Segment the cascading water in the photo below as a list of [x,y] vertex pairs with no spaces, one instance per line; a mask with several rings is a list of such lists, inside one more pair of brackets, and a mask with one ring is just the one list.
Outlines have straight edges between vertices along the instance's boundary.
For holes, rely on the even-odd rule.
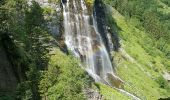
[[69,50],[71,50],[74,54],[75,56],[79,57],[85,66],[86,71],[98,82],[104,82],[109,83],[108,80],[108,76],[112,75],[112,76],[116,77],[113,70],[111,61],[105,46],[103,42],[102,38],[99,33],[97,28],[95,19],[92,16],[93,21],[93,25],[90,25],[90,20],[91,16],[88,15],[88,11],[86,6],[84,0],[64,0],[62,1],[63,7],[64,25],[65,35],[65,42]]
[[[63,7],[64,25],[64,31],[65,42],[66,44],[68,49],[72,51],[74,55],[80,59],[85,66],[84,70],[85,69],[97,82],[102,82],[108,84],[112,86],[112,84],[109,79],[110,78],[115,78],[121,81],[123,81],[121,79],[114,75],[114,71],[113,70],[111,61],[108,53],[101,36],[99,32],[98,33],[97,23],[95,20],[95,18],[88,15],[87,7],[86,6],[84,0],[62,0]],[[115,88],[116,89],[125,94],[132,97],[135,100],[140,100],[139,98],[128,92],[121,89]],[[111,42],[110,44],[111,41],[107,41],[109,42],[109,45],[113,46]],[[90,22],[91,17],[93,20],[93,22]],[[93,23],[92,25],[89,23]]]

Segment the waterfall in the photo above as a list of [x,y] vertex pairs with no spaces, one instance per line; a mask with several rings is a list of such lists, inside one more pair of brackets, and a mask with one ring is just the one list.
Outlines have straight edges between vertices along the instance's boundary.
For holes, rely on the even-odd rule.
[[[112,65],[110,58],[103,41],[101,36],[98,31],[97,26],[97,22],[96,22],[94,17],[89,15],[88,12],[86,5],[84,0],[62,0],[63,9],[64,25],[64,32],[65,42],[69,50],[77,57],[81,60],[85,67],[84,69],[96,80],[94,81],[100,82],[109,83],[108,79],[110,75],[116,78],[117,78],[114,74],[113,68]],[[89,22],[92,21],[89,19],[92,19],[93,22]]]

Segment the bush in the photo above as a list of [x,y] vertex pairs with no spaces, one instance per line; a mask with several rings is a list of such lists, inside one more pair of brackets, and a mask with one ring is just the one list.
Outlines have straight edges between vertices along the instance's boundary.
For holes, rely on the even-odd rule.
[[161,1],[170,7],[170,1],[168,0],[161,0]]
[[161,76],[159,76],[156,81],[157,81],[157,83],[161,86],[159,87],[165,89],[169,90],[170,88],[168,81],[167,81]]
[[39,87],[41,95],[43,98],[47,98],[50,100],[71,100],[84,100],[85,98],[85,97],[82,91],[84,87],[88,86],[88,84],[90,80],[88,75],[83,70],[79,65],[79,63],[76,59],[71,56],[68,56],[62,53],[58,50],[54,53],[56,54],[52,56],[49,65],[48,70],[42,73],[42,76]]
[[0,100],[15,100],[14,97],[12,97],[8,95],[3,95],[5,96],[0,96]]

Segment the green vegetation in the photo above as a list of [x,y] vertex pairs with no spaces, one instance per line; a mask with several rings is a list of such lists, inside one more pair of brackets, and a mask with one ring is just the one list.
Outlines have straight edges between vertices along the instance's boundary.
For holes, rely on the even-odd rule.
[[41,94],[43,98],[47,98],[51,100],[57,99],[58,100],[83,100],[85,99],[85,95],[83,93],[83,89],[88,88],[90,85],[90,79],[86,72],[79,66],[79,62],[74,58],[71,56],[67,56],[57,49],[56,51],[55,49],[54,55],[51,56],[51,60],[49,62],[49,66],[47,71],[42,72],[42,76],[39,87],[40,91]]
[[[163,6],[161,2],[158,0],[140,0],[136,1],[132,0],[104,0],[105,3],[110,5],[117,10],[121,14],[124,16],[126,21],[130,22],[131,25],[135,27],[142,31],[143,31],[148,34],[155,43],[154,45],[156,45],[159,50],[163,52],[168,56],[165,57],[169,57],[169,44],[170,42],[168,38],[170,37],[169,32],[170,34],[169,26],[169,22],[168,17],[169,19],[169,13],[164,9],[165,5]],[[114,25],[113,27],[115,27]]]
[[93,11],[93,6],[94,0],[85,0],[85,2],[89,11],[88,11],[90,15]]
[[103,97],[104,100],[130,100],[133,99],[128,96],[122,93],[121,93],[117,90],[105,85],[98,83],[94,84],[97,86],[100,93]]
[[[168,81],[163,78],[162,77],[162,76],[164,72],[168,72],[170,71],[169,52],[169,44],[168,39],[165,39],[170,36],[169,35],[170,31],[163,28],[167,28],[170,26],[162,26],[164,21],[165,20],[158,20],[159,15],[158,17],[159,12],[152,12],[155,10],[151,10],[151,8],[146,8],[142,10],[141,15],[137,13],[136,13],[129,15],[126,13],[124,13],[125,9],[124,11],[121,7],[116,8],[114,4],[113,6],[114,8],[107,6],[106,10],[111,12],[107,12],[108,15],[110,20],[113,24],[109,23],[108,25],[112,28],[112,31],[114,31],[118,33],[121,39],[121,48],[119,52],[115,52],[113,53],[114,59],[114,63],[115,61],[117,67],[116,68],[118,75],[121,78],[125,81],[124,86],[125,90],[126,90],[134,94],[142,99],[155,100],[161,98],[165,98],[170,96],[169,93],[170,90]],[[140,6],[139,1],[135,1],[139,3],[132,6]],[[149,9],[152,11],[147,12],[147,9]],[[144,19],[140,17],[148,17]],[[142,8],[135,8],[137,10]],[[109,4],[113,3],[112,2],[111,0]],[[151,7],[150,5],[147,7]],[[142,12],[144,12],[146,11],[144,14]],[[129,2],[126,3],[130,3],[130,0]],[[106,3],[108,3],[107,0]],[[109,17],[112,16],[112,18]],[[122,6],[125,7],[127,6]],[[156,18],[151,18],[154,17]]]
[[85,0],[87,5],[92,7],[94,0]]
[[[27,5],[27,0],[1,0],[0,5],[0,42],[6,53],[9,61],[12,66],[17,78],[18,85],[15,93],[9,94],[2,94],[0,90],[0,100],[11,100],[15,99],[28,100],[42,100],[40,99],[48,100],[83,100],[87,99],[83,90],[87,88],[91,88],[98,91],[102,96],[103,99],[110,100],[131,100],[132,98],[111,87],[98,83],[93,84],[93,80],[88,75],[81,67],[78,60],[71,55],[67,55],[60,51],[57,45],[64,45],[63,40],[62,43],[56,40],[63,37],[55,37],[56,41],[49,33],[45,22],[50,21],[51,17],[56,14],[52,8],[48,7],[41,8],[37,2],[33,1],[31,6]],[[124,82],[124,89],[127,91],[144,100],[156,100],[160,98],[165,98],[170,97],[170,84],[163,76],[164,72],[170,72],[170,4],[169,0],[102,0],[106,5],[105,12],[106,10],[106,16],[107,26],[111,28],[110,31],[120,37],[120,44],[118,44],[119,49],[111,54],[114,58],[113,63],[115,63],[115,69],[118,75]],[[85,0],[89,10],[89,13],[92,13],[94,0]],[[60,0],[47,0],[50,3],[60,4]],[[61,24],[60,21],[64,19],[60,16],[58,19],[57,24]],[[117,42],[114,38],[112,43],[117,44]],[[59,30],[63,32],[63,28]]]
[[60,0],[48,0],[49,3],[60,3]]
[[38,100],[41,98],[38,91],[38,87],[40,76],[40,71],[45,69],[47,67],[48,59],[48,55],[47,55],[49,51],[50,45],[44,45],[48,43],[49,43],[50,37],[44,25],[43,11],[37,2],[33,1],[31,6],[28,6],[26,1],[24,0],[9,0],[7,1],[2,1],[1,7],[0,9],[1,17],[1,23],[0,32],[2,44],[6,51],[8,55],[8,57],[12,65],[19,84],[18,85],[16,93],[13,93],[13,95],[16,95],[14,99],[22,99],[26,100],[31,99]]
[[165,4],[167,4],[170,8],[170,1],[168,0],[160,0]]
[[[71,56],[66,55],[59,50],[54,50],[54,55],[50,55],[49,51],[54,49],[57,46],[51,45],[50,41],[54,39],[49,34],[45,25],[45,20],[43,14],[49,15],[54,12],[49,8],[41,8],[37,2],[33,1],[31,6],[27,5],[26,1],[20,0],[9,0],[7,1],[2,1],[0,10],[1,16],[1,22],[0,33],[2,33],[0,38],[5,49],[10,59],[13,66],[16,71],[16,73],[20,75],[18,84],[16,92],[12,96],[8,95],[0,94],[0,99],[3,100],[21,99],[22,100],[34,100],[47,99],[53,100],[57,98],[59,99],[76,100],[81,100],[86,98],[82,89],[90,87],[91,80],[85,71],[79,66],[79,62]],[[52,2],[57,2],[53,0]]]
[[159,77],[158,77],[156,81],[157,81],[160,87],[161,88],[162,88],[166,89],[170,91],[170,84],[161,76]]

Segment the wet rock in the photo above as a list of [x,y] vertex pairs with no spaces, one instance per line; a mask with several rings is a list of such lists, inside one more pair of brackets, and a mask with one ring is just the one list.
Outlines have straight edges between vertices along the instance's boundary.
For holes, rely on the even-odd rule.
[[[106,25],[106,21],[105,10],[104,5],[102,1],[103,0],[95,0],[94,5],[93,15],[97,23],[98,32],[99,32],[102,38],[106,48],[108,52],[110,52],[109,45],[109,41],[107,35],[108,31],[107,33]],[[95,24],[94,22],[93,24]]]
[[113,76],[113,75],[108,73],[108,79],[111,86],[118,88],[124,88],[123,85],[123,81],[119,78],[115,76]]
[[98,91],[91,89],[87,88],[86,90],[85,88],[83,92],[87,95],[86,96],[87,100],[104,100],[102,99],[102,95],[100,95]]
[[62,3],[65,3],[63,4],[67,3],[67,0],[62,0]]

